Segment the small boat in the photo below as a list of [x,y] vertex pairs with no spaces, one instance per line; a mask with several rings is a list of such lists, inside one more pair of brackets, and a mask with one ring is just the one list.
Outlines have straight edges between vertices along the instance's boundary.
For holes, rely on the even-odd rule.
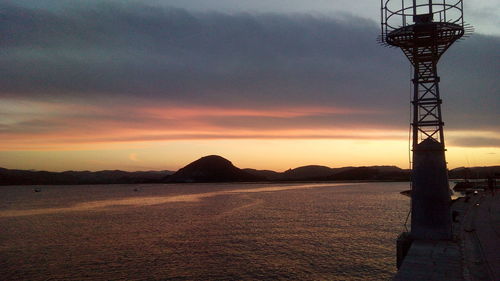
[[34,192],[40,192],[43,190],[40,188],[34,188]]

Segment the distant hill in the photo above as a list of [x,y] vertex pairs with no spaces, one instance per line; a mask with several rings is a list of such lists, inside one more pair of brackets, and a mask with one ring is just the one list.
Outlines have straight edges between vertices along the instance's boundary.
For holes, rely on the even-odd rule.
[[263,177],[271,181],[324,181],[347,180],[384,180],[405,181],[410,179],[410,171],[401,169],[395,166],[381,166],[359,167],[353,167],[331,168],[325,166],[313,165],[309,165],[287,170],[287,171],[280,173],[264,170],[246,169],[249,173]]
[[260,170],[248,168],[246,168],[242,170],[250,174],[269,181],[273,181],[282,180],[283,175],[281,173],[270,170]]
[[228,160],[220,156],[214,155],[203,157],[193,162],[182,168],[172,175],[165,179],[169,182],[232,182],[255,181],[261,181],[265,178],[255,175],[253,175],[236,167]]
[[405,181],[410,180],[410,170],[404,170],[394,166],[371,166],[369,167],[353,167],[345,168],[328,177],[324,178],[324,180],[362,180],[385,181],[383,180],[392,181]]
[[324,166],[312,165],[304,166],[293,169],[289,169],[282,174],[282,178],[286,180],[313,180],[322,178],[330,176],[334,174],[334,169]]
[[[411,171],[393,166],[346,167],[338,168],[330,168],[325,166],[315,165],[304,166],[288,170],[284,172],[277,172],[269,170],[243,169],[234,166],[229,160],[217,155],[210,155],[197,160],[180,169],[176,172],[166,171],[127,172],[118,170],[109,170],[93,172],[87,171],[75,171],[55,172],[7,169],[0,168],[0,185],[57,185],[96,184],[120,184],[182,182],[248,182],[271,181],[348,181],[355,180],[378,181],[409,181]],[[489,167],[474,167],[468,168],[462,167],[450,170],[449,175],[450,179],[482,179],[492,177],[500,178],[500,166],[491,166]]]
[[313,165],[304,166],[288,170],[284,172],[278,172],[267,170],[244,169],[244,171],[257,176],[262,177],[270,181],[294,181],[313,180],[317,180],[325,177],[330,176],[335,173],[335,169],[330,168],[325,166]]
[[55,172],[8,169],[0,168],[0,185],[60,185],[65,184],[69,185],[86,184],[121,184],[144,183],[148,183],[161,182],[167,176],[174,173],[170,171],[155,171],[129,172],[117,170],[109,170],[93,172],[87,171],[75,171]]
[[470,168],[462,167],[456,168],[449,171],[449,177],[453,179],[465,179],[463,178],[472,179],[484,179],[489,177],[493,177],[500,178],[500,166],[490,166],[486,167],[468,167]]

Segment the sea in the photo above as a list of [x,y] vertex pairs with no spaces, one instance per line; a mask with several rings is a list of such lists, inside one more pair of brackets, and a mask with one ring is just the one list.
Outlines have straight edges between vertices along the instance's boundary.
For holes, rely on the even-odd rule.
[[409,207],[409,198],[398,193],[409,188],[409,183],[326,183],[311,183],[165,184],[62,186],[0,186],[0,279],[5,281],[24,280],[279,280],[389,280],[396,271],[396,238],[403,230]]

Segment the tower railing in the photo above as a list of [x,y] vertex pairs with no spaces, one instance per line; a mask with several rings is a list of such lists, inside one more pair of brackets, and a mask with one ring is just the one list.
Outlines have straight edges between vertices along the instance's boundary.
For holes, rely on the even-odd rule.
[[403,0],[399,1],[387,0],[381,0],[381,36],[379,39],[380,42],[387,45],[391,45],[386,42],[387,36],[392,32],[408,26],[413,26],[416,22],[425,18],[427,21],[459,26],[465,29],[466,33],[472,31],[471,27],[464,22],[463,13],[463,0],[444,0],[440,1],[418,0]]

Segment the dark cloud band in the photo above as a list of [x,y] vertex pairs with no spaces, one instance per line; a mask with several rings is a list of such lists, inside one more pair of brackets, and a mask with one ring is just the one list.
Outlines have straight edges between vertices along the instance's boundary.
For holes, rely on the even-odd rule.
[[[120,4],[116,2],[75,6],[70,9],[34,9],[0,3],[0,93],[2,97],[90,103],[171,104],[233,106],[254,108],[301,105],[326,105],[383,111],[387,114],[344,117],[338,122],[348,126],[366,122],[405,127],[408,107],[410,70],[408,63],[400,52],[376,46],[378,27],[374,22],[352,17],[338,19],[305,15],[193,13],[186,10],[137,4]],[[456,129],[479,127],[498,130],[499,81],[500,66],[497,62],[500,38],[478,35],[453,47],[443,59],[441,70],[445,113],[445,120],[450,127]],[[260,121],[254,120],[210,120],[230,127],[250,123],[255,127]],[[331,120],[320,117],[301,120],[301,127],[306,123],[326,123]],[[268,123],[268,119],[262,122],[263,129]]]

